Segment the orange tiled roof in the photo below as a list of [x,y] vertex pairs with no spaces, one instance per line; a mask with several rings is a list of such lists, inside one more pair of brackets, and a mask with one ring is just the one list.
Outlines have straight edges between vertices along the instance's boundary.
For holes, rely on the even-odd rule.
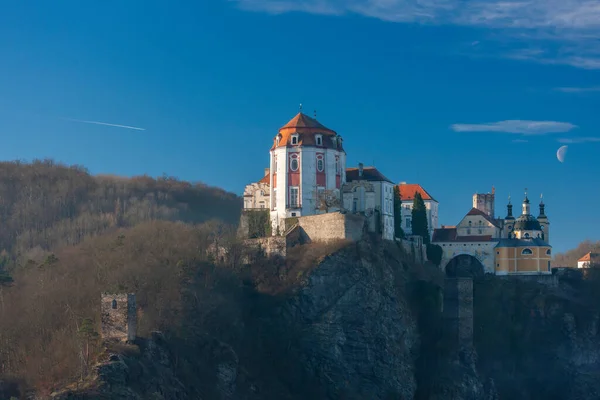
[[266,175],[265,175],[262,179],[257,182],[260,183],[270,184],[270,175],[268,174]]
[[590,252],[588,253],[578,260],[578,261],[583,262],[588,261],[592,261],[592,258],[600,258],[600,253],[596,253]]
[[410,201],[414,200],[415,193],[419,192],[423,200],[428,200],[437,201],[426,191],[418,184],[400,184],[396,186],[398,187],[400,192],[400,197],[402,201]]
[[[323,135],[322,143],[319,147],[336,149],[343,151],[342,145],[331,139],[337,137],[337,133],[323,125],[315,119],[308,116],[300,112],[279,130],[279,134],[275,137],[272,149],[279,147],[283,147],[291,145],[291,136],[298,133],[298,146],[302,145],[317,146],[315,135],[319,134]],[[279,144],[277,146],[277,137],[280,137]]]

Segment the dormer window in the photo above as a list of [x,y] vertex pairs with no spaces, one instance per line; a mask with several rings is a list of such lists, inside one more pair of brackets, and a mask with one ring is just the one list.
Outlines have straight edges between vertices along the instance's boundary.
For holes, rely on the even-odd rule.
[[322,144],[322,135],[316,135],[315,137],[316,141],[316,145],[318,146],[322,146],[323,142]]
[[291,138],[291,144],[293,145],[297,145],[298,143],[298,135],[296,134],[297,135],[292,135]]
[[280,142],[281,136],[279,133],[276,137],[276,145],[279,146]]

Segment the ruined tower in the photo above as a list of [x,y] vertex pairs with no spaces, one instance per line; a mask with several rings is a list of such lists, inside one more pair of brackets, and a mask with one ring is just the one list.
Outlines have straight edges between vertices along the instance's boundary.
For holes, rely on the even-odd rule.
[[494,219],[495,209],[495,189],[496,188],[492,187],[492,192],[484,194],[482,193],[477,193],[473,195],[473,207],[487,214],[490,218]]
[[135,294],[126,294],[122,293],[118,294],[102,293],[101,298],[101,321],[102,325],[101,330],[103,340],[113,340],[133,342],[136,338],[137,332],[137,312]]

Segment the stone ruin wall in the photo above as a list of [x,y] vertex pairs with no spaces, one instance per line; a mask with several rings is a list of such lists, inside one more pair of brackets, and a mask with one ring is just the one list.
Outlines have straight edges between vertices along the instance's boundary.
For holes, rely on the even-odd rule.
[[[106,340],[132,341],[135,340],[137,333],[137,309],[134,294],[115,294],[103,293],[101,299],[101,330],[102,338]],[[113,310],[113,300],[116,300],[117,307]]]
[[316,242],[325,242],[334,240],[345,239],[355,241],[361,240],[363,236],[365,224],[365,217],[360,215],[352,214],[344,214],[337,212],[310,216],[298,217],[298,225],[301,229],[308,240]]

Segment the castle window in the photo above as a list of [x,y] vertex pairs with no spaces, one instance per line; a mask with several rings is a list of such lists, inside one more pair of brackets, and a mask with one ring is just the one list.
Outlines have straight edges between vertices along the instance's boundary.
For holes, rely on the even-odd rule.
[[480,234],[482,234],[482,229],[479,229],[478,232]]
[[529,233],[525,233],[524,237],[528,239],[529,237],[530,239],[530,234]]
[[299,188],[297,187],[290,187],[290,207],[298,207],[299,205]]
[[298,135],[292,135],[291,140],[291,144],[293,145],[297,145],[298,143]]
[[117,309],[117,303],[116,299],[113,299],[112,302],[112,309]]
[[533,253],[531,249],[525,248],[527,249],[523,249],[521,254],[524,255],[532,255]]
[[319,172],[323,172],[324,168],[324,160],[322,155],[317,155],[317,169]]
[[471,229],[467,229],[467,234],[470,235],[471,233]]
[[296,171],[299,169],[299,165],[298,158],[296,155],[292,155],[290,158],[290,170],[292,171]]
[[547,255],[551,255],[551,249],[547,249],[546,254]]
[[322,136],[320,135],[316,135],[316,144],[317,146],[321,146],[322,144]]

